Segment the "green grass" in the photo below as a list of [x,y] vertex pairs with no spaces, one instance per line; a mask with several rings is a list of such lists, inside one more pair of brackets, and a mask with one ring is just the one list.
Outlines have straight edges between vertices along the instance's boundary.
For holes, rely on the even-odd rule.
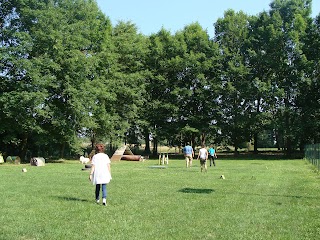
[[[123,161],[111,164],[113,179],[108,186],[108,207],[94,204],[94,187],[88,180],[89,171],[81,171],[83,165],[74,161],[67,161],[63,163],[48,163],[43,167],[32,167],[28,165],[0,165],[1,188],[0,219],[0,239],[7,240],[56,239],[181,239],[273,239],[317,239],[320,235],[320,178],[311,165],[303,160],[218,160],[217,167],[208,167],[208,173],[200,173],[200,165],[196,160],[192,168],[186,170],[184,160],[172,160],[166,169],[152,168],[158,164],[158,160],[150,160],[143,162],[131,162]],[[22,167],[28,168],[26,174],[21,171]],[[218,178],[223,174],[226,179]]]

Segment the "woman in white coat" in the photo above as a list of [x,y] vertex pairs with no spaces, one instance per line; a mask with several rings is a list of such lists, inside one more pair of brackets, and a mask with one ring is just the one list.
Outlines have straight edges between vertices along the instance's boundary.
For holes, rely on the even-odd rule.
[[107,191],[106,184],[109,183],[112,178],[111,175],[110,159],[109,159],[108,155],[104,153],[105,151],[105,146],[102,144],[97,144],[95,148],[96,148],[96,153],[92,158],[92,165],[90,174],[89,179],[96,187],[95,190],[95,198],[97,203],[99,203],[100,199],[100,190],[102,187],[102,197],[103,205],[106,205]]

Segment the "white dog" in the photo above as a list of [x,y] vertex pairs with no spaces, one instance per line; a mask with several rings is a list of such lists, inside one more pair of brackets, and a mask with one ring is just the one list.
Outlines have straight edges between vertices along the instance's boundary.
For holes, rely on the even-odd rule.
[[88,158],[86,158],[82,156],[80,156],[80,161],[82,164],[86,164],[90,162],[90,159]]

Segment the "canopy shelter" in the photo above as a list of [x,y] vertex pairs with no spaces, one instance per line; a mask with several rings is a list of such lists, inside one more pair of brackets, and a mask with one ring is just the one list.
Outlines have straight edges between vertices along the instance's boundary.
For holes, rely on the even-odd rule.
[[135,161],[140,161],[141,157],[141,155],[134,155],[131,150],[127,145],[124,145],[122,146],[116,150],[112,157],[111,156],[111,161],[118,161],[122,160]]

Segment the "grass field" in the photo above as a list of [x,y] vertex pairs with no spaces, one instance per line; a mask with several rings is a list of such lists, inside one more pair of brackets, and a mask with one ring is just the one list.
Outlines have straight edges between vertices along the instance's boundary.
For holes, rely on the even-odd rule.
[[[88,180],[89,171],[81,171],[83,165],[76,161],[66,161],[62,163],[48,163],[43,167],[32,167],[28,165],[0,165],[0,190],[1,194],[0,213],[0,240],[59,239],[155,239],[263,239],[318,239],[320,235],[320,177],[313,167],[304,160],[217,160],[217,167],[210,167],[207,173],[200,173],[200,165],[196,160],[192,168],[186,169],[184,160],[172,160],[165,169],[157,168],[158,160],[148,160],[144,162],[132,162],[124,161],[112,163],[112,171],[113,179],[108,186],[108,206],[97,205],[94,201],[94,187]],[[20,171],[25,167],[27,172]],[[218,178],[223,174],[225,179]]]

